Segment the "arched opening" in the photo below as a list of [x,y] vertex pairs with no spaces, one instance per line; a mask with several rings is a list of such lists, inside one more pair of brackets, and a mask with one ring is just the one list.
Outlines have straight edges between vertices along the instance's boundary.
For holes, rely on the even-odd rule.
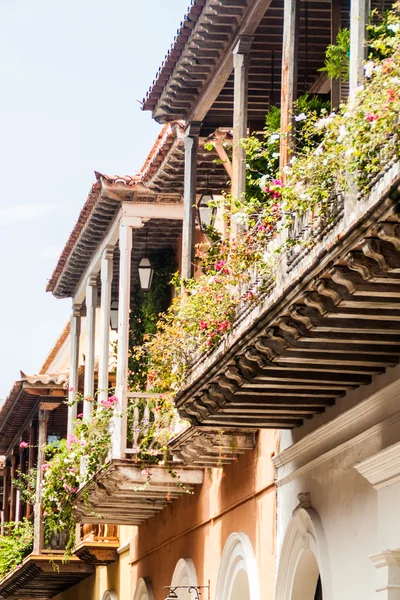
[[154,596],[152,584],[150,578],[146,577],[139,579],[137,583],[133,599],[136,600],[154,600]]
[[222,556],[217,581],[216,600],[259,600],[259,594],[258,575],[256,561],[251,543],[247,535],[243,533],[233,533],[227,540]]
[[[198,586],[196,571],[192,559],[188,558],[184,559],[182,557],[178,562],[175,568],[171,582],[171,586]],[[179,589],[181,590],[176,590],[176,594],[179,600],[193,600],[193,595],[189,591],[184,589]]]
[[298,562],[293,583],[292,600],[322,600],[322,588],[318,564],[314,554],[310,549],[305,549],[302,553]]

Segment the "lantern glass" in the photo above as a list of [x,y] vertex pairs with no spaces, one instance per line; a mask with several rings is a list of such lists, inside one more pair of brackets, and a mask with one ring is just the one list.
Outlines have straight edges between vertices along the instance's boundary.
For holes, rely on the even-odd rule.
[[215,206],[210,206],[210,203],[213,199],[213,195],[209,193],[201,195],[198,205],[198,217],[200,228],[203,233],[207,233],[207,228],[214,225],[216,214],[216,210],[217,210]]
[[110,324],[111,328],[114,332],[118,330],[118,301],[114,299],[111,303],[110,310]]
[[138,268],[139,277],[140,285],[142,291],[150,291],[154,270],[148,257],[143,257],[140,261]]

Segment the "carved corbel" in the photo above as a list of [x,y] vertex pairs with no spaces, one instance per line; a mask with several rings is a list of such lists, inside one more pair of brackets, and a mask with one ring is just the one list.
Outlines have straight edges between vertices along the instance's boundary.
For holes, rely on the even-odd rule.
[[380,240],[376,238],[366,238],[362,243],[362,250],[365,256],[377,262],[379,266],[381,271],[386,272],[390,270],[390,268],[382,251],[381,244]]
[[400,228],[397,223],[387,222],[382,222],[377,229],[377,234],[379,238],[390,243],[394,245],[397,251],[400,251],[400,238],[398,232],[400,233]]
[[360,274],[362,278],[366,281],[370,280],[374,276],[368,264],[368,260],[362,252],[352,251],[346,255],[345,259],[349,268],[350,269]]
[[306,328],[308,330],[312,328],[314,324],[310,318],[305,312],[306,310],[304,306],[300,305],[295,305],[289,309],[291,317],[295,320],[301,322]]
[[332,312],[332,308],[329,306],[329,302],[322,296],[315,292],[306,292],[302,297],[302,301],[303,299],[305,305],[310,308],[317,309],[321,316],[325,316],[328,312]]
[[338,266],[333,266],[329,272],[334,282],[347,288],[348,292],[352,294],[357,290],[353,282],[349,277],[346,269]]
[[217,404],[219,408],[223,408],[227,402],[228,401],[225,394],[230,394],[216,383],[212,383],[208,388],[208,394],[214,399]]
[[322,296],[328,297],[333,303],[336,307],[341,302],[342,298],[338,291],[334,289],[334,284],[331,280],[325,279],[320,279],[315,282],[314,287],[318,293]]

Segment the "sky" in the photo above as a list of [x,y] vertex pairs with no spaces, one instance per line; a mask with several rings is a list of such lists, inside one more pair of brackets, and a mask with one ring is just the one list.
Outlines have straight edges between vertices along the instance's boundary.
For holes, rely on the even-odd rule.
[[140,168],[159,130],[150,113],[141,111],[140,104],[159,67],[189,4],[189,0],[0,0],[0,342],[0,398],[6,398],[21,369],[28,374],[37,372],[69,318],[71,300],[58,300],[45,292],[46,284],[94,181],[94,170],[110,174],[133,174]]

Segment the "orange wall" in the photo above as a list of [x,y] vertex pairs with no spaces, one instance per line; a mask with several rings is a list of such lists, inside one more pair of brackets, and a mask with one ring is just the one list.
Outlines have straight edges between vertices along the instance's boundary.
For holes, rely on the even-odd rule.
[[193,495],[188,495],[174,501],[155,517],[149,520],[137,529],[131,544],[132,586],[133,594],[138,578],[151,577],[156,600],[164,600],[163,586],[170,584],[175,566],[180,558],[191,558],[195,565],[199,584],[206,584],[211,579],[211,598],[215,597],[215,590],[219,564],[226,540],[232,532],[245,532],[251,540],[258,564],[261,599],[273,599],[275,575],[275,501],[276,497],[271,456],[277,449],[278,437],[275,431],[262,431],[256,449],[243,455],[233,464],[222,469],[206,469],[203,484]]

